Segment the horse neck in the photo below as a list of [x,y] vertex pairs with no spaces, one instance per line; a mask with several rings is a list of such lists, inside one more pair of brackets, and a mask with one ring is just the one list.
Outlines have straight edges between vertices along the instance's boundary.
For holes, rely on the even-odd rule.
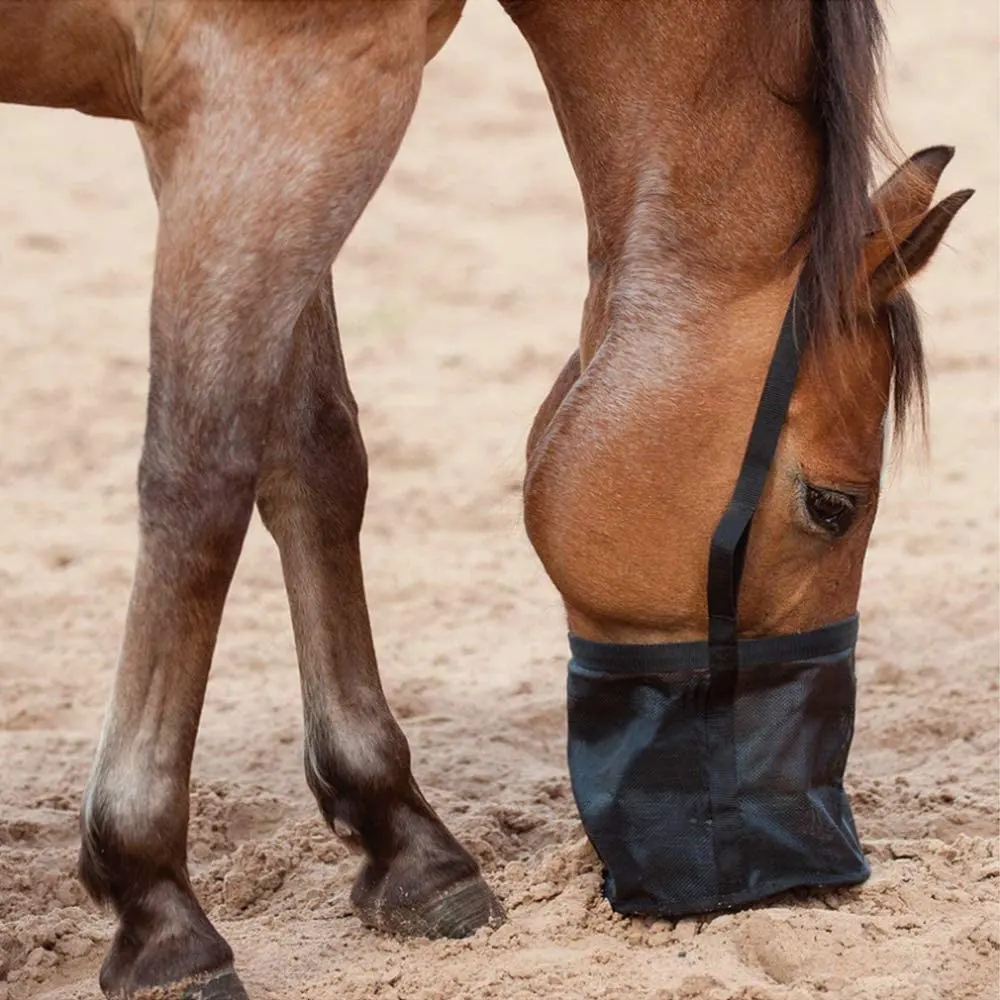
[[[541,0],[511,10],[542,71],[583,194],[589,234],[590,283],[580,341],[581,376],[536,441],[525,482],[525,522],[534,547],[566,604],[570,627],[581,634],[630,641],[693,637],[703,630],[705,548],[735,479],[771,353],[802,261],[804,246],[795,242],[809,215],[819,169],[818,144],[801,111],[773,95],[774,88],[801,93],[809,67],[806,53],[792,43],[793,30],[774,32],[771,5],[760,0],[731,0],[724,4],[686,0],[630,0],[628,18],[618,16],[619,5],[601,0]],[[785,17],[809,16],[809,0],[788,0]]]
[[[809,17],[809,0],[791,0],[778,10],[759,0],[731,0],[724,5],[691,0],[631,0],[628,19],[614,15],[604,0],[549,0],[511,10],[538,61],[582,189],[588,223],[591,282],[581,337],[581,359],[585,367],[609,334],[656,330],[677,342],[694,341],[710,352],[755,335],[773,343],[802,254],[790,251],[808,216],[816,181],[815,141],[802,113],[774,93],[802,93],[808,69],[808,56],[793,21]],[[744,322],[749,308],[761,321],[748,328]],[[784,30],[774,31],[779,11]]]

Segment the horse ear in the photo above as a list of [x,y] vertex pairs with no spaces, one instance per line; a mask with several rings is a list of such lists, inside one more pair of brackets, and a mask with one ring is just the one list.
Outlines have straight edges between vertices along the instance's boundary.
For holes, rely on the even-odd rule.
[[904,239],[889,250],[883,260],[875,265],[870,274],[870,299],[873,306],[877,307],[885,302],[928,263],[958,211],[975,192],[971,189],[964,189],[950,195],[916,221]]
[[927,148],[914,154],[881,185],[871,197],[871,205],[874,218],[874,228],[869,234],[865,247],[865,273],[870,276],[875,270],[911,233],[921,221],[930,206],[940,176],[954,155],[954,147],[941,145]]
[[928,208],[941,175],[954,156],[955,147],[940,145],[923,149],[909,157],[873,194],[872,203],[877,215],[891,229],[906,225],[908,220],[921,217]]

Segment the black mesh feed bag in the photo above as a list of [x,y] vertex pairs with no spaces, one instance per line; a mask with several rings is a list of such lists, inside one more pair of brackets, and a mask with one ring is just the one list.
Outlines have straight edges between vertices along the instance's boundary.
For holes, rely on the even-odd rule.
[[707,641],[649,645],[595,643],[572,635],[568,685],[569,768],[575,800],[586,832],[605,866],[604,894],[618,913],[675,917],[738,908],[793,887],[850,885],[862,882],[870,875],[842,782],[854,728],[856,616],[810,632],[748,640],[737,639],[738,594],[746,541],[783,425],[798,369],[797,300],[792,298],[769,370],[733,496],[711,542],[707,590],[709,633]]

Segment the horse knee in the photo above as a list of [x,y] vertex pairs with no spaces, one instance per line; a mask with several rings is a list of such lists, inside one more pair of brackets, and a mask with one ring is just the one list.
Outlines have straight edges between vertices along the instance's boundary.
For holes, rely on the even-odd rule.
[[259,458],[254,456],[251,449],[234,443],[231,436],[220,432],[215,441],[207,442],[192,440],[192,435],[177,432],[169,442],[148,434],[139,468],[138,485],[140,526],[145,540],[160,543],[158,547],[199,575],[209,577],[221,573],[226,583],[239,553],[252,510],[255,487],[259,472]]
[[326,543],[354,540],[360,534],[368,486],[368,462],[354,406],[348,401],[335,396],[319,400],[291,421],[286,415],[273,429],[257,491],[258,510],[266,527],[279,542],[288,534],[302,527],[304,518],[308,529],[318,531]]

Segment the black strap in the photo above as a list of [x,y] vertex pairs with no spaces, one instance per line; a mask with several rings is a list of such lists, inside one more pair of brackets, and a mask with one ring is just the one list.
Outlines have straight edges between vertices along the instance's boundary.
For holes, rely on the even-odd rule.
[[798,297],[794,295],[784,319],[762,392],[739,474],[731,500],[717,526],[711,542],[707,588],[709,623],[709,642],[711,646],[735,647],[737,640],[738,600],[743,568],[743,560],[750,526],[769,473],[795,385],[799,364],[799,346],[796,332],[798,317]]
[[750,527],[772,464],[796,380],[799,364],[799,339],[796,332],[801,319],[798,295],[793,296],[782,325],[763,388],[733,495],[712,537],[709,559],[707,589],[709,628],[709,692],[706,707],[713,840],[720,883],[719,894],[727,895],[742,890],[746,883],[741,819],[738,806],[738,781],[733,711],[739,662],[738,629],[738,603],[745,553]]

